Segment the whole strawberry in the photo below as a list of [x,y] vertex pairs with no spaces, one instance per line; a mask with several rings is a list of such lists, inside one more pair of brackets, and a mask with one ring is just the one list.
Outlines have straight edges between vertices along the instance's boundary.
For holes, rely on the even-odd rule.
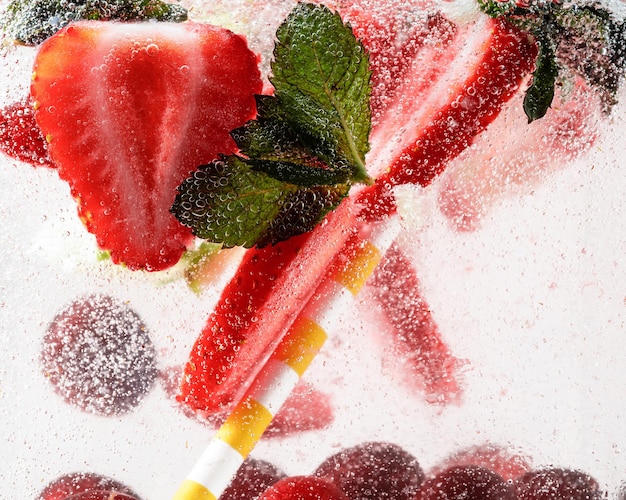
[[77,201],[79,213],[89,231],[95,234],[99,246],[110,253],[113,262],[126,265],[129,269],[161,270],[176,263],[193,238],[189,229],[181,225],[169,211],[176,195],[176,187],[200,165],[215,160],[219,154],[230,154],[237,148],[229,133],[256,115],[255,97],[262,89],[257,56],[250,51],[242,37],[222,28],[197,23],[129,23],[81,21],[69,25],[41,44],[35,62],[31,92],[36,108],[35,118],[49,145],[48,149],[62,179],[68,182]]

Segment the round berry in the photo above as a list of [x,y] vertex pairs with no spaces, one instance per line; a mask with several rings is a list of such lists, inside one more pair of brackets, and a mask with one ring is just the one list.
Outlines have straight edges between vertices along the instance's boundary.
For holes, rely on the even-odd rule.
[[530,462],[528,458],[520,454],[514,453],[506,448],[497,446],[490,444],[476,446],[461,450],[447,458],[442,465],[434,470],[431,470],[431,474],[437,474],[442,471],[454,466],[467,465],[473,465],[485,467],[497,473],[505,480],[514,480],[523,475],[531,469]]
[[350,500],[347,496],[338,489],[335,485],[328,481],[321,478],[310,476],[294,476],[281,479],[264,492],[258,500]]
[[469,465],[471,466],[458,466],[452,467],[442,472],[425,482],[419,490],[415,500],[517,500],[513,486],[496,473],[484,467]]
[[528,472],[515,482],[518,498],[522,500],[550,500],[554,499],[565,500],[599,500],[604,498],[597,482],[594,478],[581,471],[558,468],[547,468]]
[[65,500],[72,499],[91,500],[90,496],[81,496],[95,492],[99,494],[104,492],[108,492],[109,496],[101,497],[110,500],[112,491],[116,493],[115,500],[133,500],[137,498],[135,494],[125,485],[111,478],[101,475],[93,473],[78,472],[66,474],[49,483],[41,492],[36,500]]
[[270,463],[262,460],[248,458],[244,462],[228,487],[220,497],[220,500],[256,500],[272,485],[287,475]]
[[63,500],[140,500],[136,497],[115,491],[107,490],[93,490],[93,491],[82,493],[68,497]]
[[374,499],[413,500],[416,492],[424,479],[424,473],[416,458],[398,445],[382,442],[368,442],[344,450],[326,459],[315,471],[315,475],[326,479],[338,486],[351,500]]
[[144,324],[136,312],[126,304],[106,295],[93,295],[77,299],[58,313],[49,326],[44,337],[41,359],[44,373],[56,390],[69,403],[85,411],[101,415],[117,415],[129,412],[137,406],[152,386],[157,375],[155,349]]

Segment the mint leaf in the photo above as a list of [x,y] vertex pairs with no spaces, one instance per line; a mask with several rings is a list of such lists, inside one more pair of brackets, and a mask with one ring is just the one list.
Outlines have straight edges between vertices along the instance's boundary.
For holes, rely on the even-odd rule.
[[169,4],[159,0],[75,0],[71,1],[61,0],[14,0],[8,5],[2,20],[3,31],[8,38],[25,45],[37,45],[71,22],[79,20],[108,20],[131,21],[154,19],[160,21],[182,22],[187,19],[187,12],[185,8],[176,4]]
[[223,243],[224,247],[243,246],[266,246],[311,229],[347,194],[346,188],[317,186],[306,188],[279,181],[261,172],[256,172],[242,159],[234,155],[202,166],[180,186],[172,211],[181,223],[193,228],[195,235],[210,241]]
[[523,105],[529,123],[544,116],[553,101],[555,90],[555,85],[558,74],[558,69],[550,40],[544,38],[539,41],[539,52],[535,70],[532,77],[532,83],[526,93]]
[[310,230],[346,197],[353,182],[372,182],[365,170],[364,159],[369,147],[368,139],[371,123],[369,103],[370,91],[367,53],[338,15],[325,7],[311,4],[299,4],[278,29],[272,78],[274,96],[257,96],[257,118],[230,133],[240,152],[203,166],[180,186],[171,212],[198,237],[226,246],[266,246]]
[[556,15],[556,22],[562,34],[560,42],[559,55],[559,60],[572,71],[584,77],[590,85],[596,89],[607,112],[617,101],[617,93],[624,73],[626,49],[626,38],[624,22],[612,19],[608,12],[591,6],[587,6],[579,8],[561,9]]
[[257,96],[257,107],[259,115],[257,120],[248,122],[245,126],[230,132],[242,154],[249,158],[248,162],[254,169],[262,171],[279,180],[304,186],[345,183],[350,179],[352,168],[332,150],[325,148],[321,140],[300,129],[298,123],[291,122],[286,116],[277,99],[271,96]]
[[369,105],[370,85],[370,74],[368,58],[349,27],[344,25],[339,15],[325,8],[311,4],[298,4],[277,31],[271,82],[275,88],[275,92],[289,116],[293,117],[304,130],[317,137],[344,158],[354,169],[353,178],[359,182],[368,179],[365,169],[365,155],[369,149],[368,141],[371,125],[371,113]]

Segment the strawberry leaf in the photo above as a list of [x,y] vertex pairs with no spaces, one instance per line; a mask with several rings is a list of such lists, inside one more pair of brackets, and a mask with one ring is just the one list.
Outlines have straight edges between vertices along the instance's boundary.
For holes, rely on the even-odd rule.
[[558,75],[558,68],[556,64],[555,57],[550,41],[546,39],[539,40],[539,52],[535,69],[532,79],[532,83],[526,93],[523,105],[529,123],[544,116],[551,104],[554,96],[556,79]]
[[8,6],[2,20],[3,31],[8,38],[25,45],[37,45],[71,22],[79,20],[115,20],[124,21],[155,20],[160,21],[181,22],[187,19],[187,10],[179,5],[166,3],[160,0],[75,0],[71,1],[61,0],[13,0]]
[[368,56],[349,27],[343,24],[339,16],[325,7],[311,4],[299,4],[279,28],[272,66],[275,91],[274,96],[257,96],[257,118],[230,133],[239,149],[238,153],[203,166],[180,186],[177,197],[171,211],[182,224],[188,226],[196,236],[226,246],[266,246],[310,230],[347,195],[353,182],[371,182],[364,168],[364,158],[369,148],[368,138],[371,125]]
[[312,229],[348,192],[338,187],[320,186],[302,187],[280,181],[262,172],[255,171],[246,161],[232,154],[202,167],[181,185],[180,191],[172,210],[181,223],[192,227],[196,236],[212,241],[222,242],[225,247],[241,246],[248,247],[255,245],[261,247],[281,241],[293,235]]
[[607,113],[617,101],[617,93],[626,68],[626,28],[623,21],[615,19],[611,13],[603,8],[567,2],[532,0],[524,3],[513,0],[479,0],[480,9],[492,17],[503,18],[535,38],[539,46],[539,51],[532,83],[527,92],[524,106],[529,122],[544,116],[550,106],[554,93],[554,86],[575,74],[582,76],[598,94]]

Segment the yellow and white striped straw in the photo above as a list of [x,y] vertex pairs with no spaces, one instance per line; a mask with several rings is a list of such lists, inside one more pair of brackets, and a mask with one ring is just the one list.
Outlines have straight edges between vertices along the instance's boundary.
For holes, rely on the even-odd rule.
[[286,400],[326,340],[328,327],[336,322],[336,315],[351,306],[356,296],[374,270],[383,254],[391,245],[399,231],[398,220],[394,217],[376,226],[367,240],[360,240],[348,258],[334,262],[328,275],[318,289],[314,298],[297,318],[246,393],[219,429],[210,443],[173,498],[175,500],[217,500],[227,487],[241,465],[257,443],[277,412]]

